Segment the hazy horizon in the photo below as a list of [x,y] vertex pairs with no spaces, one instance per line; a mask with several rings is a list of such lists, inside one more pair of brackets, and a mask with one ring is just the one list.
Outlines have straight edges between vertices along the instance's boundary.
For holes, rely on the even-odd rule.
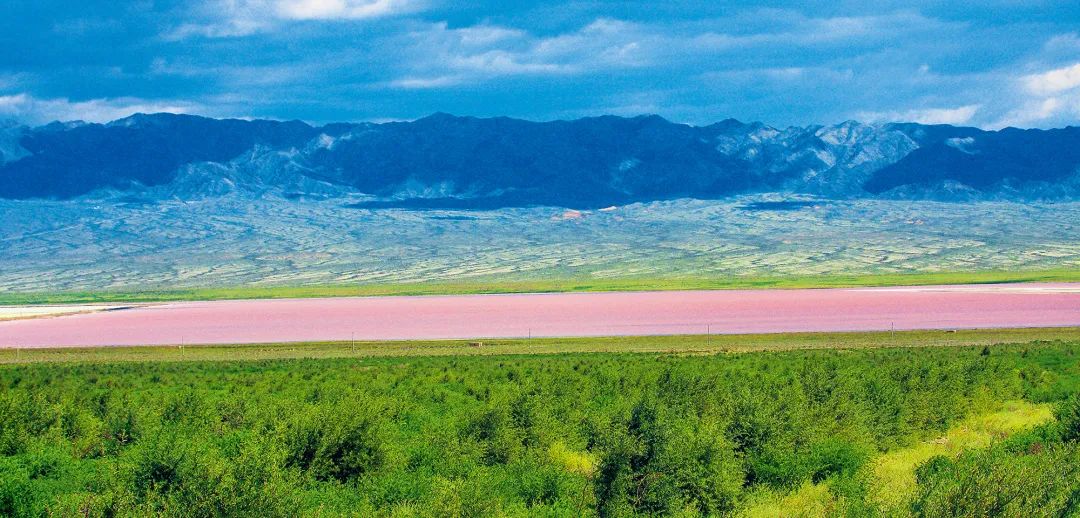
[[[292,122],[300,122],[315,128],[335,124],[372,124],[409,123],[435,116],[444,115],[456,118],[471,118],[484,120],[501,118],[535,123],[568,122],[591,118],[614,117],[626,119],[658,117],[676,124],[682,124],[693,127],[704,127],[730,120],[745,124],[759,124],[776,129],[823,127],[836,127],[850,122],[878,126],[893,124],[913,124],[934,125],[910,120],[894,120],[866,121],[854,119],[847,119],[838,121],[811,123],[803,125],[772,125],[764,121],[739,119],[734,117],[720,117],[714,120],[697,123],[674,120],[656,113],[644,113],[633,115],[623,115],[607,113],[574,117],[539,119],[501,115],[488,115],[476,116],[437,111],[411,119],[371,119],[314,121],[295,118],[214,116],[193,113],[157,112],[137,112],[113,119],[98,121],[88,121],[79,119],[53,120],[36,124],[27,124],[17,118],[11,117],[0,120],[0,122],[8,122],[35,128],[55,124],[109,124],[137,116],[182,115],[218,120],[226,120]],[[986,129],[986,131],[998,131],[1004,129],[1036,129],[1043,130],[1064,129],[1080,125],[1080,120],[1076,123],[1053,127],[1027,128],[1012,126],[1000,128]],[[961,124],[935,123],[936,124],[983,129],[976,126]]]

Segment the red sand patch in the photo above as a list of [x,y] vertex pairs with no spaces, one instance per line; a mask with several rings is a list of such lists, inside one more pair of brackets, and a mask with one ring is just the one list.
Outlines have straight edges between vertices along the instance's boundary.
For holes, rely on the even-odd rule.
[[124,310],[0,323],[0,345],[25,347],[283,342],[290,341],[420,339],[543,336],[588,336],[681,334],[834,331],[1064,326],[1080,326],[1080,285],[1058,284],[1004,285],[857,289],[761,290],[535,294],[259,300],[170,303]]

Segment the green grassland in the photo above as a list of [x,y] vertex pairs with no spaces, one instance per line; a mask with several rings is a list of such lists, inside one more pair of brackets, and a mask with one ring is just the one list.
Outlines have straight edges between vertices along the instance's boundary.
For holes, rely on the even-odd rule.
[[1080,509],[1080,329],[1066,328],[980,331],[611,338],[496,341],[477,346],[461,342],[408,342],[4,351],[0,371],[0,515],[7,516],[961,516],[1071,516]]
[[782,289],[967,284],[1038,282],[1080,282],[1080,269],[1058,269],[1033,271],[995,271],[898,273],[890,274],[787,276],[763,277],[756,276],[736,277],[598,278],[584,279],[562,278],[544,278],[533,280],[509,280],[505,279],[432,283],[400,283],[298,286],[248,286],[135,291],[41,292],[0,292],[0,305],[96,303],[103,302],[147,302],[170,301],[373,296],[572,292],[747,289]]
[[142,362],[241,361],[310,359],[449,356],[552,355],[571,353],[659,353],[683,355],[788,351],[812,349],[828,349],[909,348],[979,346],[1018,343],[1080,340],[1080,327],[1060,327],[1052,328],[925,330],[886,332],[825,332],[716,335],[637,336],[461,340],[393,341],[298,342],[255,344],[67,348],[0,348],[0,364],[52,362]]

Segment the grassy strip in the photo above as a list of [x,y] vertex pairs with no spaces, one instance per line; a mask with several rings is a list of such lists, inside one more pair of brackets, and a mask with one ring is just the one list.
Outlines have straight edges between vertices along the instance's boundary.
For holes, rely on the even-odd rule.
[[1052,420],[1053,414],[1050,404],[1035,404],[1024,401],[1007,402],[999,411],[969,417],[937,439],[887,453],[876,460],[871,467],[872,482],[869,486],[871,492],[869,499],[873,506],[889,515],[901,513],[908,508],[917,490],[915,470],[930,458],[941,455],[955,458],[965,451],[990,447],[992,442]]
[[1080,339],[1080,327],[1056,328],[981,329],[948,331],[930,330],[887,332],[801,333],[726,335],[702,335],[505,339],[472,342],[463,340],[359,342],[316,342],[267,344],[72,348],[48,348],[0,349],[0,363],[83,362],[115,362],[134,361],[157,362],[186,361],[257,361],[261,360],[394,357],[522,355],[577,353],[642,353],[705,354],[822,349],[848,349],[973,346],[1040,341],[1064,341]]
[[196,288],[167,290],[59,292],[51,293],[0,293],[0,305],[95,303],[100,302],[143,302],[193,300],[213,300],[374,296],[567,292],[690,290],[753,289],[779,289],[966,284],[1036,282],[1080,282],[1080,269],[1056,269],[1058,270],[895,273],[848,275],[784,276],[641,278],[587,279],[485,280],[452,282],[294,286],[246,286],[215,288]]
[[[1053,420],[1050,404],[1036,404],[1025,401],[1007,401],[992,411],[971,416],[951,428],[941,437],[880,455],[871,462],[866,473],[871,507],[888,516],[905,516],[917,490],[916,468],[934,456],[943,455],[955,458],[964,452],[988,447],[992,442]],[[841,506],[827,484],[807,482],[787,494],[765,489],[753,495],[739,516],[749,518],[811,516],[834,516]]]
[[839,516],[839,506],[836,496],[831,492],[827,483],[815,483],[807,481],[793,491],[786,493],[780,493],[766,488],[751,494],[744,508],[735,515],[740,518],[801,518]]

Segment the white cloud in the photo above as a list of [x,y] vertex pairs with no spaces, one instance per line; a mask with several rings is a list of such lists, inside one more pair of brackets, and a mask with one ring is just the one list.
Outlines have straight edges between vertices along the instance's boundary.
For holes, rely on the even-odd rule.
[[574,64],[547,62],[541,59],[531,59],[528,54],[499,50],[491,50],[482,53],[453,56],[448,64],[452,67],[477,72],[492,76],[498,76],[528,74],[556,74],[574,71]]
[[192,37],[223,38],[246,36],[273,29],[284,22],[310,20],[361,20],[394,16],[422,11],[426,5],[423,0],[206,0],[197,10],[196,16],[200,21],[182,24],[165,33],[166,40],[180,40]]
[[1046,96],[1060,93],[1067,90],[1071,90],[1080,87],[1080,62],[1072,65],[1037,74],[1028,75],[1022,79],[1028,92],[1040,96]]
[[428,78],[406,77],[389,82],[389,86],[397,88],[410,89],[427,89],[447,87],[456,85],[463,82],[464,78],[457,76],[453,76],[447,75]]
[[238,18],[224,20],[220,22],[205,24],[184,24],[166,33],[163,38],[172,41],[186,39],[190,37],[223,38],[239,37],[254,34],[268,25],[260,20]]
[[946,27],[951,24],[936,19],[928,18],[917,13],[907,12],[899,12],[885,15],[850,17],[840,17],[808,19],[795,34],[809,41],[818,42],[858,39],[872,39],[894,38],[898,34],[919,31],[929,31]]
[[313,19],[361,19],[381,17],[401,14],[417,10],[421,7],[417,2],[408,0],[277,0],[276,5],[277,15],[283,18],[300,20]]
[[1080,50],[1080,33],[1070,33],[1060,34],[1050,38],[1043,47],[1043,52],[1064,58],[1067,56],[1075,56]]
[[39,99],[25,93],[0,96],[0,118],[13,118],[28,124],[41,124],[56,120],[65,121],[80,120],[90,122],[105,122],[125,117],[137,113],[179,113],[206,112],[201,104],[183,101],[158,101],[127,97],[107,99],[96,99],[74,102],[64,98]]
[[930,18],[911,12],[897,12],[880,15],[867,16],[809,17],[795,11],[782,9],[760,9],[745,15],[744,25],[756,26],[763,20],[770,20],[770,24],[762,30],[749,32],[740,30],[726,33],[709,26],[717,20],[707,20],[698,24],[697,29],[707,29],[695,36],[699,49],[744,49],[750,46],[780,46],[816,47],[840,44],[862,44],[878,42],[891,42],[902,35],[915,33],[930,34],[946,30],[955,31],[961,30],[963,24]]
[[1062,95],[1046,97],[1028,97],[1019,99],[1016,107],[1011,109],[1001,118],[987,126],[992,128],[1015,127],[1034,127],[1057,126],[1068,124],[1075,124],[1076,119],[1080,119],[1080,91],[1071,91]]
[[[459,41],[462,46],[469,47],[482,47],[521,39],[528,36],[526,32],[516,29],[497,26],[483,25],[479,25],[454,30],[460,39]],[[438,26],[445,30],[445,25]]]
[[980,108],[980,105],[967,105],[953,108],[933,108],[913,111],[909,113],[909,119],[913,121],[925,124],[952,124],[954,125],[965,124],[971,121]]
[[735,83],[754,86],[760,88],[766,84],[782,83],[791,84],[796,81],[799,85],[820,84],[827,84],[850,83],[855,75],[852,69],[836,69],[825,66],[814,67],[796,67],[734,68],[710,71],[701,74],[699,79],[709,85],[718,83],[731,85]]
[[[1019,77],[1011,90],[1013,97],[1007,105],[1004,115],[987,126],[997,128],[1012,126],[1017,127],[1025,127],[1072,124],[1080,117],[1080,63],[1069,65]],[[1053,45],[1060,46],[1061,42],[1052,40]]]
[[862,112],[855,114],[856,119],[866,122],[914,122],[922,124],[942,124],[961,125],[969,123],[980,110],[981,105],[974,104],[948,108],[924,108],[901,111]]
[[[886,40],[904,32],[940,30],[946,23],[904,12],[880,16],[821,18],[808,18],[792,11],[773,10],[762,13],[762,18],[780,18],[778,26],[761,27],[757,32],[728,32],[734,29],[720,19],[665,23],[636,22],[600,17],[575,30],[549,36],[541,36],[517,29],[486,24],[467,28],[451,28],[445,23],[434,24],[412,32],[403,44],[408,49],[405,70],[400,71],[400,78],[385,84],[403,88],[434,88],[488,80],[509,75],[569,75],[616,69],[676,66],[705,61],[723,61],[737,58],[737,54],[772,48],[778,45],[806,47],[852,42]],[[777,67],[772,69],[779,80],[797,78],[804,67]]]
[[576,31],[547,37],[539,37],[517,29],[488,25],[451,29],[444,23],[433,24],[409,34],[402,43],[410,57],[401,78],[388,82],[389,86],[403,88],[437,88],[487,80],[498,77],[532,75],[570,75],[605,69],[643,66],[653,62],[652,49],[660,48],[658,36],[645,31],[641,25],[616,20],[598,19]]

